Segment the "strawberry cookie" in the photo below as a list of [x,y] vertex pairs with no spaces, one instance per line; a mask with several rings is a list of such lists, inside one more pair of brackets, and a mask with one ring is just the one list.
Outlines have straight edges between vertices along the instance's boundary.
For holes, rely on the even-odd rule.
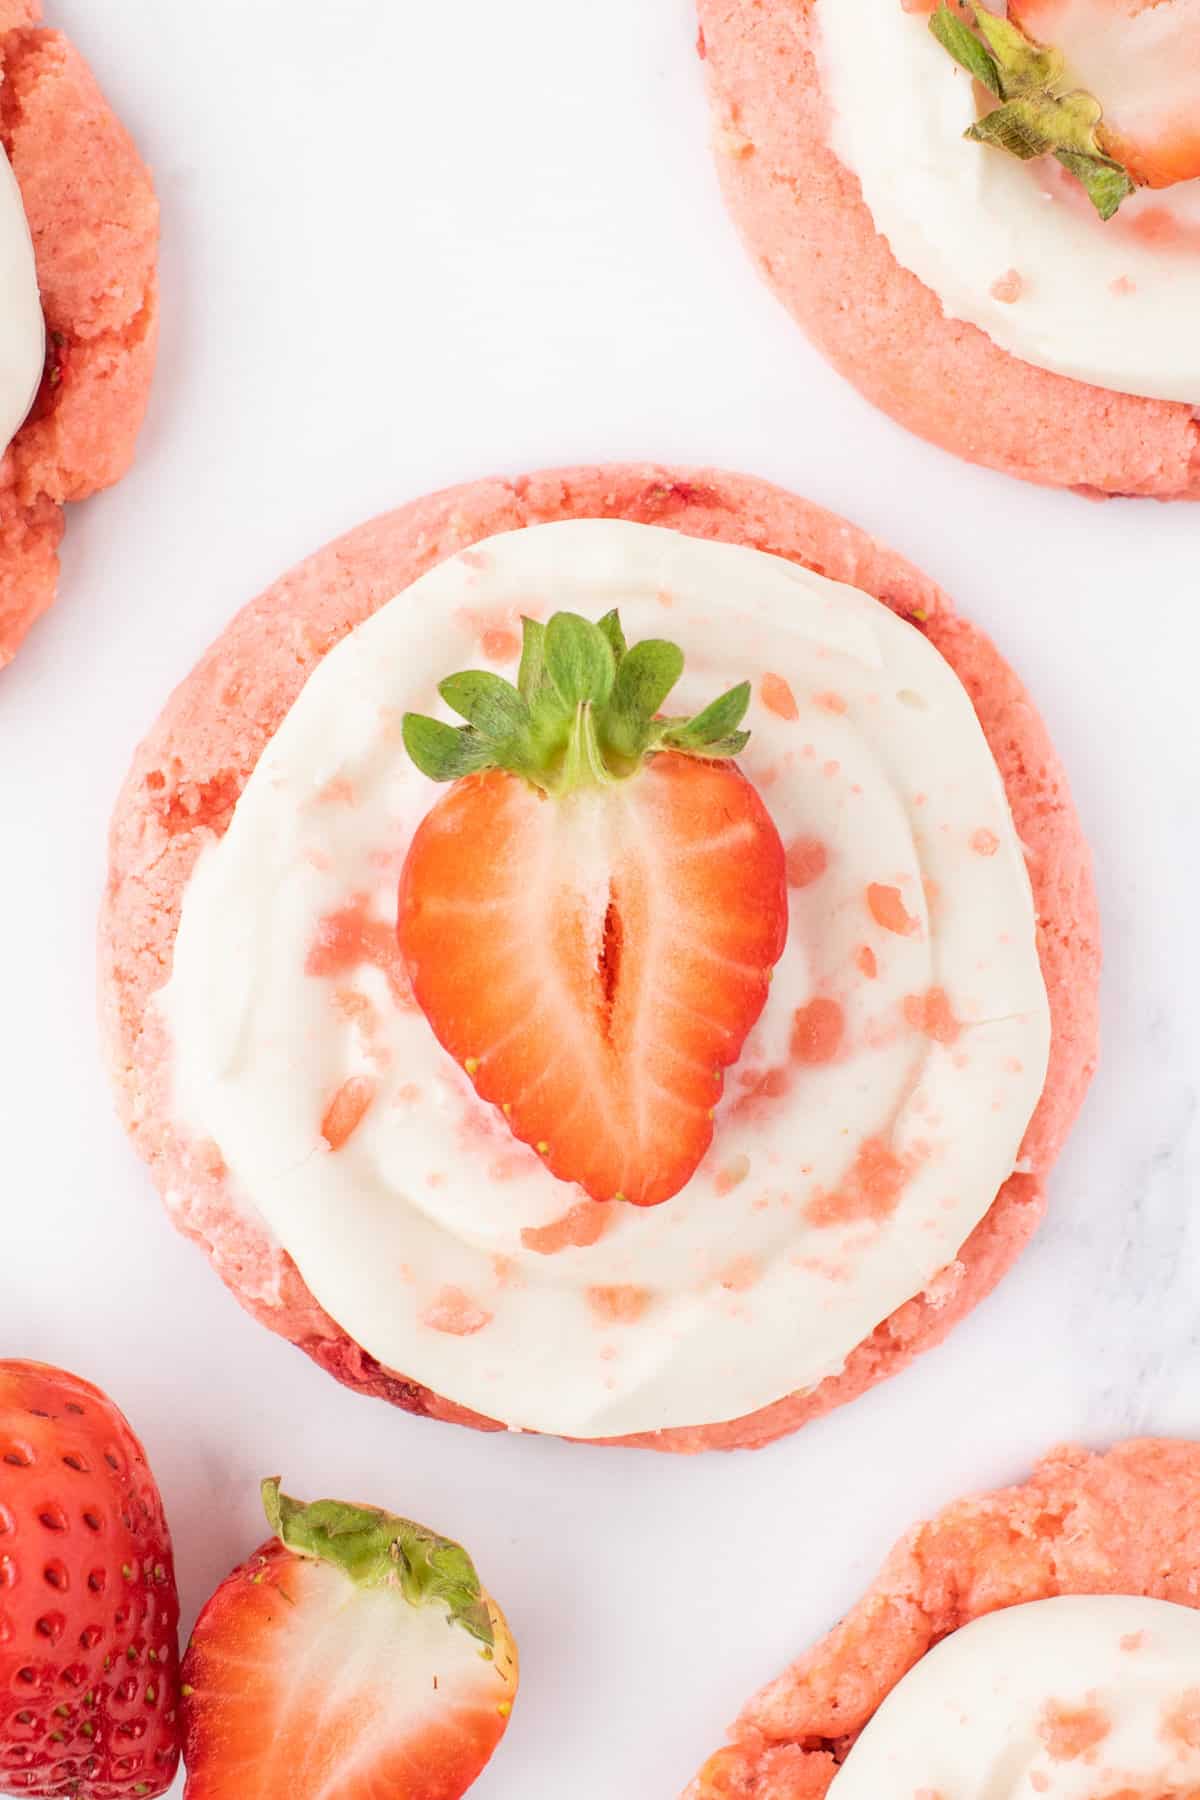
[[60,33],[39,28],[40,0],[0,0],[0,450],[0,667],[11,661],[27,630],[55,599],[63,505],[116,482],[128,470],[148,397],[157,341],[157,206],[151,178],[80,55]]
[[700,40],[715,117],[718,164],[727,203],[765,278],[837,368],[901,424],[956,454],[1029,480],[1100,494],[1200,498],[1200,340],[1193,328],[1200,295],[1200,7],[1189,0],[1007,0],[918,0],[699,0]]
[[916,1800],[1008,1800],[1035,1794],[1051,1800],[1192,1800],[1200,1791],[1200,1444],[1147,1440],[1123,1444],[1104,1456],[1066,1449],[1046,1459],[1026,1485],[954,1505],[900,1542],[868,1595],[831,1634],[751,1702],[730,1737],[688,1790],[687,1800]]
[[999,1279],[1042,1217],[1045,1179],[1086,1088],[1096,1049],[1097,932],[1089,860],[1061,770],[1027,695],[989,643],[917,572],[847,524],[766,484],[733,475],[615,466],[453,489],[374,522],[319,554],[240,615],[176,694],[136,758],[116,811],[101,946],[105,1028],[123,1116],[172,1213],[250,1310],[352,1386],[441,1419],[684,1450],[763,1444],[864,1390],[940,1339]]

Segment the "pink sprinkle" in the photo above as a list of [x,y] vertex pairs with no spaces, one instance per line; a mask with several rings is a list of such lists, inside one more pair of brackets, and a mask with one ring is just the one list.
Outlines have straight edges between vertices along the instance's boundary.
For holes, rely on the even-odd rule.
[[475,1335],[491,1322],[493,1315],[473,1300],[462,1290],[453,1286],[445,1286],[438,1293],[434,1300],[422,1315],[421,1322],[433,1330],[449,1335],[463,1337]]
[[820,878],[827,870],[829,858],[825,845],[817,839],[810,837],[796,838],[787,848],[786,855],[787,882],[790,887],[800,889],[807,887]]
[[793,721],[799,717],[799,709],[790,685],[782,677],[768,671],[763,678],[760,691],[762,703],[766,709],[782,719]]
[[1025,291],[1026,285],[1024,279],[1016,269],[1009,269],[1005,274],[997,279],[992,285],[990,291],[993,298],[1004,304],[1011,304],[1020,299]]
[[321,1135],[331,1151],[339,1151],[356,1131],[375,1098],[376,1088],[372,1077],[356,1076],[345,1081],[330,1101],[321,1124]]

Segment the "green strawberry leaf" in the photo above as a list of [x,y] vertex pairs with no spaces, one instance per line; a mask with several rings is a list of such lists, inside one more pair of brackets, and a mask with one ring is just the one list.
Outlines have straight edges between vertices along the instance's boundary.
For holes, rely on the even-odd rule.
[[451,782],[491,765],[494,760],[491,748],[470,729],[457,729],[441,721],[411,712],[404,715],[402,726],[403,741],[412,761],[423,774],[437,782]]
[[998,99],[1003,97],[1001,78],[997,63],[987,48],[944,0],[939,9],[930,16],[929,29],[940,44],[966,70]]
[[485,671],[468,670],[448,677],[439,684],[439,693],[449,706],[469,723],[484,738],[497,744],[506,743],[529,729],[530,708],[510,683],[495,674]]
[[597,627],[606,637],[613,652],[615,664],[619,667],[626,653],[627,645],[617,609],[612,609],[598,621]]
[[745,682],[726,693],[689,721],[672,721],[662,741],[672,747],[710,755],[731,753],[717,748],[736,734],[744,740],[749,734],[737,732],[749,706],[751,697],[750,682]]
[[522,653],[518,675],[518,688],[521,696],[531,707],[542,684],[545,662],[545,627],[538,621],[523,616],[522,620],[523,634]]
[[1106,222],[1113,217],[1124,200],[1136,191],[1135,184],[1121,164],[1105,156],[1060,149],[1055,153],[1059,163],[1081,182],[1100,217]]
[[489,1649],[494,1647],[494,1628],[479,1578],[467,1553],[458,1545],[409,1520],[371,1508],[324,1500],[305,1505],[282,1494],[277,1478],[262,1483],[263,1506],[272,1530],[285,1546],[298,1555],[316,1558],[338,1568],[359,1588],[395,1588],[410,1605],[442,1604],[452,1623],[460,1626]]
[[615,680],[616,666],[612,647],[605,633],[595,624],[575,614],[562,612],[552,616],[546,630],[545,663],[547,676],[565,705],[572,708],[584,704],[602,706],[608,701]]

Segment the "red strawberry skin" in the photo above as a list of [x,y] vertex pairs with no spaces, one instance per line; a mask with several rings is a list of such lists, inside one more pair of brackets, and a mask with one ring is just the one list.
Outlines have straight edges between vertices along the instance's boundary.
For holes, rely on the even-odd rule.
[[481,1097],[501,1108],[515,1136],[536,1148],[556,1177],[580,1184],[594,1198],[650,1206],[668,1200],[688,1182],[711,1144],[725,1070],[734,1064],[762,1011],[787,934],[786,857],[777,831],[757,791],[733,764],[668,752],[655,755],[631,780],[550,798],[511,774],[493,770],[458,781],[425,817],[412,842],[401,880],[397,931],[415,994],[440,1042],[468,1073]]
[[179,1760],[177,1600],[171,1544],[162,1505],[142,1447],[121,1413],[97,1388],[69,1374],[34,1363],[0,1362],[0,1790],[22,1796],[70,1796],[82,1800],[140,1800],[166,1792]]
[[[184,1663],[186,1800],[459,1800],[480,1774],[505,1732],[515,1686],[515,1653],[499,1615],[494,1654],[453,1630],[442,1616],[429,1621],[442,1662],[427,1660],[407,1639],[417,1615],[395,1595],[361,1594],[335,1567],[291,1552],[277,1539],[269,1541],[220,1587],[198,1619]],[[417,1717],[410,1702],[419,1688]]]

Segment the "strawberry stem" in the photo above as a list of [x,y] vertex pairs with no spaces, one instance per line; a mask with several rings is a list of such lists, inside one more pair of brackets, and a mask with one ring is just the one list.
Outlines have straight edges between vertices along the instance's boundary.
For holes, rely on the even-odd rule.
[[628,646],[616,610],[595,623],[568,612],[555,613],[546,624],[526,618],[517,686],[488,671],[469,670],[448,677],[439,684],[439,695],[466,723],[459,727],[416,713],[405,714],[402,733],[410,758],[431,779],[444,783],[484,769],[502,768],[523,778],[547,794],[562,796],[579,789],[633,778],[647,758],[666,749],[709,760],[737,756],[750,735],[741,727],[752,696],[749,683],[740,684],[693,717],[661,717],[660,711],[684,671],[684,656],[676,644],[652,639]]
[[[1100,217],[1107,222],[1136,188],[1125,167],[1105,153],[1097,133],[1104,111],[1093,95],[1071,87],[1066,75],[1065,60],[1060,51],[1035,44],[1011,21],[991,12],[977,0],[943,0],[928,25],[935,38],[1000,104],[980,117],[965,135],[970,139],[1002,149],[1024,161],[1051,154],[1082,184]],[[973,17],[974,28],[962,14],[967,7]]]

